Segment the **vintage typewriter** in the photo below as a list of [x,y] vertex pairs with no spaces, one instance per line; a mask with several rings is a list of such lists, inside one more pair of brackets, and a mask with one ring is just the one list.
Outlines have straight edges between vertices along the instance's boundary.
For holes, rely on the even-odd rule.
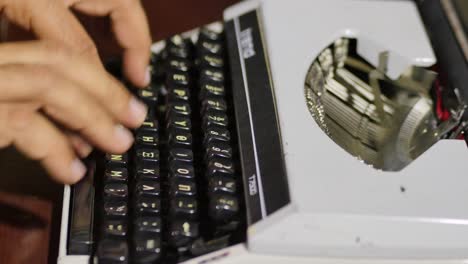
[[[468,2],[462,0],[376,1],[362,0],[266,0],[243,2],[225,10],[224,20],[153,44],[152,64],[153,84],[142,90],[130,89],[148,104],[150,110],[143,126],[135,131],[136,142],[126,154],[96,153],[87,161],[89,169],[87,177],[75,186],[65,186],[59,263],[354,263],[466,263],[468,258],[468,159],[466,142],[468,89],[467,42]],[[109,65],[109,71],[121,78],[118,67]]]

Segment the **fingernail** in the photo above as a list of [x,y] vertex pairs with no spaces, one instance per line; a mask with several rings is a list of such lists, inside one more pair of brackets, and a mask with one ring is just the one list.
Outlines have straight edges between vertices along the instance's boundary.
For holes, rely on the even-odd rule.
[[151,82],[151,68],[149,65],[146,69],[145,76],[145,85],[149,85]]
[[126,150],[132,145],[133,141],[134,141],[133,136],[130,131],[121,125],[117,125],[115,128],[114,137],[116,141],[117,142],[121,145],[124,145],[126,149],[124,150]]
[[137,98],[133,97],[132,97],[129,104],[129,110],[133,123],[137,126],[141,125],[144,121],[146,117],[147,113],[148,110],[146,105],[138,100]]
[[71,171],[73,179],[76,182],[83,178],[86,172],[86,166],[78,159],[76,159],[72,161],[71,166]]

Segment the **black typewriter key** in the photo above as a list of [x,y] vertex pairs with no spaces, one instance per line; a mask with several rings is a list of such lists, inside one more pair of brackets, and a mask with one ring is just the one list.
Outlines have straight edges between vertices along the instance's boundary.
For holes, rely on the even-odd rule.
[[142,131],[137,131],[136,136],[136,144],[138,145],[152,147],[157,147],[159,142],[158,136],[157,133]]
[[230,159],[220,158],[212,158],[212,159],[208,161],[207,168],[207,174],[209,177],[216,176],[224,176],[222,175],[228,176],[232,176],[234,173],[234,167],[232,162]]
[[136,151],[136,163],[155,163],[159,162],[160,157],[159,155],[159,151],[156,149],[137,148]]
[[159,164],[154,162],[149,162],[141,161],[136,163],[136,175],[135,175],[137,180],[144,179],[152,180],[156,180],[160,179],[160,169]]
[[140,128],[137,130],[149,133],[158,133],[159,129],[159,125],[157,121],[153,119],[154,120],[150,119],[147,118],[142,124]]
[[221,111],[227,111],[227,104],[225,100],[221,98],[213,96],[207,96],[202,102],[202,112]]
[[171,147],[184,148],[191,148],[192,144],[192,137],[191,133],[188,132],[183,130],[177,129],[175,129],[170,132],[169,137],[169,144]]
[[170,216],[174,218],[175,217],[185,217],[188,219],[192,220],[197,218],[198,214],[198,209],[197,202],[195,198],[187,197],[175,197],[175,198],[171,200],[170,211]]
[[223,46],[219,43],[211,41],[205,40],[201,40],[203,41],[198,42],[198,47],[200,51],[201,54],[205,54],[207,53],[215,55],[222,55],[224,50],[223,51]]
[[173,128],[190,131],[192,128],[192,126],[190,118],[185,116],[179,115],[174,114],[169,117],[168,126],[169,129]]
[[158,100],[158,94],[155,88],[150,86],[147,87],[143,89],[138,89],[137,92],[138,97],[149,106],[155,106]]
[[166,41],[166,46],[163,52],[162,51],[162,56],[167,59],[168,58],[173,58],[190,59],[191,55],[191,42],[179,36],[174,36],[167,40]]
[[176,161],[172,161],[174,162],[170,162],[169,171],[169,176],[172,178],[178,178],[193,179],[194,177],[194,169],[192,164],[184,162]]
[[222,70],[208,68],[201,71],[200,76],[200,83],[224,83],[224,74]]
[[223,112],[217,111],[207,111],[204,116],[203,119],[204,127],[213,126],[227,127],[228,125],[228,119],[227,115]]
[[221,141],[212,141],[206,145],[205,150],[205,158],[210,160],[211,159],[216,157],[227,158],[232,158],[232,149],[228,143]]
[[161,218],[159,217],[137,217],[135,221],[134,222],[134,231],[137,232],[144,232],[150,234],[160,234],[162,229],[162,225]]
[[150,181],[146,180],[147,181],[140,181],[136,182],[135,187],[135,193],[140,196],[160,196],[161,192],[161,188],[159,183],[154,181]]
[[183,101],[184,101],[188,102],[190,94],[188,89],[183,87],[171,87],[169,90],[168,98],[170,102]]
[[190,40],[187,39],[182,37],[181,35],[176,35],[172,36],[166,40],[166,46],[169,47],[178,47],[189,48],[191,44]]
[[239,212],[239,206],[237,198],[235,196],[226,194],[215,194],[210,197],[210,204],[209,213],[212,218],[218,221],[228,221]]
[[190,116],[191,110],[189,103],[185,102],[173,102],[175,103],[171,103],[168,107],[169,107],[170,115],[171,115]]
[[114,168],[111,166],[107,165],[106,168],[104,178],[105,178],[105,182],[111,182],[126,183],[128,180],[128,172],[126,168],[118,167]]
[[172,178],[170,181],[170,195],[173,197],[184,196],[188,196],[192,197],[196,196],[197,192],[196,185],[194,181],[192,180],[183,179],[179,178]]
[[108,183],[104,185],[104,197],[106,198],[113,199],[111,198],[118,199],[124,199],[128,197],[128,188],[126,184],[118,183]]
[[224,66],[224,61],[222,57],[215,55],[209,54],[205,54],[207,55],[203,55],[200,62],[202,66],[202,67],[207,66],[213,67],[216,68],[223,68]]
[[225,89],[223,84],[221,83],[218,84],[214,83],[206,83],[201,85],[201,89],[200,98],[202,101],[204,98],[211,97],[218,97],[216,96],[223,97],[225,94]]
[[128,154],[126,153],[124,154],[106,154],[106,160],[110,166],[116,166],[126,167],[128,163]]
[[153,81],[158,80],[160,80],[164,78],[165,74],[164,64],[162,63],[163,59],[159,54],[154,54],[154,52],[151,56],[150,61],[151,73],[152,79]]
[[103,228],[102,232],[104,237],[125,238],[127,234],[127,223],[123,220],[104,220],[102,229]]
[[236,192],[236,183],[235,179],[231,177],[221,176],[214,176],[209,179],[209,191],[213,193],[224,193],[235,194]]
[[105,264],[130,263],[129,258],[129,252],[128,245],[126,241],[111,239],[103,239],[98,243],[96,256],[99,264]]
[[193,162],[193,154],[192,150],[185,148],[171,148],[169,152],[169,161],[174,161],[191,162],[189,163]]
[[138,197],[136,198],[135,209],[137,214],[144,215],[150,215],[159,214],[161,211],[161,202],[160,198],[156,197],[147,197],[141,196],[143,197]]
[[178,47],[169,47],[167,50],[167,55],[168,53],[169,57],[175,57],[184,59],[188,59],[190,58],[190,54],[189,50],[184,48]]
[[169,240],[170,244],[176,247],[180,247],[188,245],[188,244],[199,236],[199,224],[195,222],[189,221],[182,221],[178,220],[171,223],[169,230]]
[[188,73],[180,72],[174,72],[170,74],[169,74],[167,78],[168,78],[168,85],[173,86],[183,86],[181,87],[188,86],[190,83],[190,76]]
[[136,233],[133,238],[134,246],[133,257],[134,255],[134,262],[140,264],[147,264],[154,263],[161,258],[161,253],[162,249],[161,244],[161,240],[159,236],[148,236],[140,233]]
[[189,72],[189,71],[191,67],[191,63],[189,60],[177,58],[172,58],[168,60],[167,65],[170,70],[175,71],[185,72]]
[[200,30],[199,37],[200,41],[204,40],[208,40],[216,42],[218,42],[222,40],[222,35],[206,27],[204,27]]
[[108,217],[126,217],[128,212],[127,202],[126,201],[118,200],[106,200],[108,201],[104,201],[104,215]]
[[205,131],[204,142],[205,145],[209,144],[212,140],[228,142],[230,141],[230,135],[229,131],[225,128],[214,126],[208,126]]

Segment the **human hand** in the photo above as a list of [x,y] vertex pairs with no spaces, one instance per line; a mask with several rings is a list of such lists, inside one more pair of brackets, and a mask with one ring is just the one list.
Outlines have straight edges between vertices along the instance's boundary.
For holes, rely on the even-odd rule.
[[151,39],[148,25],[144,10],[143,10],[140,0],[64,0],[66,5],[78,11],[89,15],[98,16],[109,16],[111,19],[114,33],[119,44],[124,48],[123,65],[125,76],[136,85],[142,87],[148,85],[150,81],[150,70],[148,66],[150,54]]
[[[126,91],[125,87],[107,73],[97,59],[95,46],[77,20],[69,11],[63,0],[0,0],[0,6],[9,20],[35,33],[39,40],[31,42],[0,44],[0,148],[12,144],[31,158],[39,160],[54,178],[64,183],[74,183],[84,175],[85,169],[78,156],[86,156],[90,152],[92,144],[107,152],[118,153],[126,151],[134,141],[132,135],[124,126],[135,128],[141,124],[146,114],[146,108]],[[137,55],[132,51],[126,60],[126,65],[138,64],[143,55]],[[127,70],[133,77],[133,81],[142,84],[144,78],[138,78],[137,71]]]

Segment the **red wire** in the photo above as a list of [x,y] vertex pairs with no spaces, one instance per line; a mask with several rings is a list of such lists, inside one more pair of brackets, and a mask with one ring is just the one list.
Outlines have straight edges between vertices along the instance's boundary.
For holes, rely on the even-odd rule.
[[444,108],[442,100],[442,88],[438,79],[435,80],[436,92],[436,112],[437,116],[441,121],[445,121],[449,119],[450,118],[450,114],[448,110]]

